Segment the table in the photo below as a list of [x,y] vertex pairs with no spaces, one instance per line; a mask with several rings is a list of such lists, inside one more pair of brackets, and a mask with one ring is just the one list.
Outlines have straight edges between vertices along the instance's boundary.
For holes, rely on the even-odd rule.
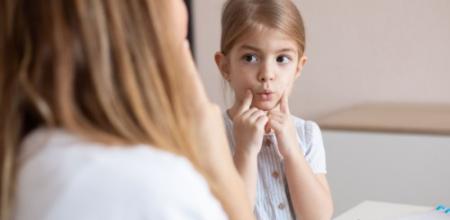
[[409,215],[421,213],[433,210],[435,207],[421,206],[411,205],[394,203],[375,201],[365,201],[345,212],[339,216],[334,219],[335,220],[390,220],[394,220],[401,217]]
[[361,131],[384,132],[418,134],[450,135],[450,104],[423,104],[401,103],[365,103],[337,111],[317,120],[322,129],[345,130]]
[[450,177],[447,171],[450,166],[450,103],[445,104],[383,103],[361,103],[335,112],[318,119],[317,121],[322,130],[327,162],[327,178],[333,193],[336,216],[365,200],[407,202],[411,204],[425,204],[434,205],[439,203],[450,204],[450,190],[446,190],[450,184]]

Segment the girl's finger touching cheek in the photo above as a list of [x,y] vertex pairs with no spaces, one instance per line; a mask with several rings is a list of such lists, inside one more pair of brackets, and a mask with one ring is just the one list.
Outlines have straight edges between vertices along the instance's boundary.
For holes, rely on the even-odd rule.
[[241,114],[250,109],[251,103],[252,103],[253,95],[250,90],[246,90],[245,96],[241,103],[240,107],[239,105],[238,115]]
[[286,91],[285,91],[282,96],[280,102],[280,108],[281,112],[288,114],[290,114],[288,103],[288,95]]

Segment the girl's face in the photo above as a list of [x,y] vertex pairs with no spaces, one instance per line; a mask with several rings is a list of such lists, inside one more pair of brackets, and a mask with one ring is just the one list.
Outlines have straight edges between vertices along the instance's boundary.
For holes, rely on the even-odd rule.
[[248,34],[240,38],[226,56],[220,53],[216,53],[216,61],[222,73],[223,77],[227,80],[234,91],[235,95],[235,104],[241,102],[245,96],[246,90],[251,90],[253,97],[252,106],[267,111],[276,108],[283,94],[289,95],[294,82],[300,75],[301,69],[306,61],[306,57],[299,57],[299,51],[296,42],[286,35],[277,30],[271,29],[266,29],[261,31],[257,31]]

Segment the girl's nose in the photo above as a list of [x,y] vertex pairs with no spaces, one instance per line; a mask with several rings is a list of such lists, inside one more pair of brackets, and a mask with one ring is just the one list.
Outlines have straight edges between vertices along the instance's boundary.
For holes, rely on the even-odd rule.
[[272,81],[274,77],[270,75],[261,75],[260,77],[260,81],[264,82],[271,81]]
[[274,71],[273,68],[270,68],[270,64],[267,64],[263,66],[258,77],[259,80],[263,82],[273,81],[275,77]]

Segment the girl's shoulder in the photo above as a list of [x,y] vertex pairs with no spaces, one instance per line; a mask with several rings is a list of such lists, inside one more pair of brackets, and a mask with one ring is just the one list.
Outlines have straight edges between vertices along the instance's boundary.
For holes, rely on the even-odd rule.
[[[170,219],[170,212],[191,211],[193,219],[201,219],[214,213],[224,214],[220,206],[208,189],[208,185],[204,178],[198,173],[187,159],[168,152],[163,151],[147,145],[125,146],[109,146],[90,142],[61,130],[40,129],[34,132],[22,143],[23,151],[21,155],[18,182],[18,219],[42,219],[53,216],[47,219],[96,219],[100,218],[117,219],[139,219],[143,217],[158,217],[158,219]],[[200,210],[196,207],[206,206],[211,207],[208,212]]]
[[318,139],[322,139],[322,136],[321,131],[319,126],[316,122],[309,120],[305,120],[299,117],[291,115],[292,119],[297,130],[300,140],[303,144],[307,146],[312,144],[313,141]]

